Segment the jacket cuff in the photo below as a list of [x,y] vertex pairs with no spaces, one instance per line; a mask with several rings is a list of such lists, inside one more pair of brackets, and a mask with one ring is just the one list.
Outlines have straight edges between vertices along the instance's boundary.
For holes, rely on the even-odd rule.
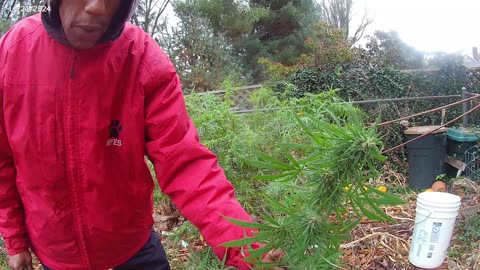
[[5,241],[7,252],[10,257],[28,250],[29,245],[27,239],[24,237],[10,237],[12,238],[8,238],[4,239]]

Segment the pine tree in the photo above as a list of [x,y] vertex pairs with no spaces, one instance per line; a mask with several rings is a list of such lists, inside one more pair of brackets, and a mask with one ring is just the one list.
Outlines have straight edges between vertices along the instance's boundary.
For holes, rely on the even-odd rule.
[[233,74],[240,76],[240,68],[237,60],[234,56],[232,47],[228,41],[228,38],[220,31],[216,31],[211,22],[201,13],[199,1],[186,0],[173,2],[174,9],[180,21],[177,25],[173,27],[163,24],[161,45],[168,53],[175,65],[181,78],[185,91],[199,91],[214,90],[218,89],[225,78]]
[[263,57],[270,59],[273,62],[278,62],[285,65],[291,65],[296,63],[301,54],[306,52],[305,41],[310,34],[312,22],[313,23],[319,20],[319,10],[315,2],[310,0],[275,0],[271,1],[263,0],[251,0],[250,6],[256,8],[268,8],[268,14],[255,23],[253,29],[245,39],[241,46],[245,51],[245,64],[255,75],[255,79],[260,82],[263,78],[261,68],[258,64],[258,60]]

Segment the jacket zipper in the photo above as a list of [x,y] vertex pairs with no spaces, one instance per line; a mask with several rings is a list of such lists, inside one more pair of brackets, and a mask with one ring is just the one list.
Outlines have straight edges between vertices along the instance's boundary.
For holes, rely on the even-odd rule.
[[86,228],[86,218],[83,213],[82,206],[84,206],[82,192],[82,181],[80,164],[80,160],[78,125],[78,119],[79,109],[73,88],[77,58],[77,51],[74,49],[72,65],[70,71],[70,77],[68,81],[68,88],[66,92],[65,105],[64,125],[65,129],[65,148],[67,160],[66,165],[67,173],[72,194],[72,199],[74,210],[74,221],[78,231],[77,240],[79,243],[82,256],[89,269],[93,269],[88,254],[87,245],[85,239],[87,233]]
[[73,79],[75,75],[75,66],[77,58],[77,53],[75,49],[74,51],[73,62],[71,67],[70,74],[70,78]]

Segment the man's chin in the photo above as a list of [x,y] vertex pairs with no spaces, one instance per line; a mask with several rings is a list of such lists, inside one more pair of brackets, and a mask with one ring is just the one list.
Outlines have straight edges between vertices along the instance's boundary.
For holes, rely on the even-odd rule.
[[70,44],[74,49],[81,50],[85,50],[93,48],[96,44],[96,42],[70,42]]
[[86,50],[92,48],[97,44],[98,40],[96,39],[91,39],[73,38],[67,38],[68,41],[71,47],[78,50]]

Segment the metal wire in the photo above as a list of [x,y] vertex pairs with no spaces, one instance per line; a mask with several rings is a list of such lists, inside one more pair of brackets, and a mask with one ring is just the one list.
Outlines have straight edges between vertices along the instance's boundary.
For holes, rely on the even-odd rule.
[[480,103],[473,108],[459,116],[448,122],[444,124],[437,127],[438,128],[433,129],[428,132],[414,138],[408,141],[389,149],[382,152],[382,156],[390,152],[398,149],[412,142],[420,139],[431,134],[432,133],[440,129],[441,128],[448,126],[453,123],[464,117],[464,116],[469,114],[478,109],[480,109]]
[[464,155],[465,159],[466,166],[465,171],[465,176],[470,179],[476,181],[480,181],[480,148],[477,144],[467,150]]

